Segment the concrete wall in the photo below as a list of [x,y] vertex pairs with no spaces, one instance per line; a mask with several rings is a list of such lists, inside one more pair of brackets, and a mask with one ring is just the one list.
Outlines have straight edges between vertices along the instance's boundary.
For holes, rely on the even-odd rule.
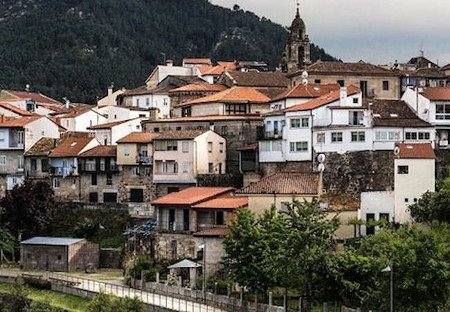
[[28,124],[24,127],[25,131],[25,152],[29,149],[38,141],[43,137],[52,138],[59,138],[60,136],[59,126],[55,123],[49,119],[45,117],[46,118],[41,118],[34,121]]
[[[374,214],[375,220],[376,221],[380,220],[380,214],[389,214],[388,222],[392,222],[394,220],[395,202],[395,198],[394,191],[379,191],[377,192],[365,192],[361,193],[361,207],[358,213],[358,217],[360,220],[367,221],[367,214]],[[361,226],[361,234],[366,236],[366,226]]]

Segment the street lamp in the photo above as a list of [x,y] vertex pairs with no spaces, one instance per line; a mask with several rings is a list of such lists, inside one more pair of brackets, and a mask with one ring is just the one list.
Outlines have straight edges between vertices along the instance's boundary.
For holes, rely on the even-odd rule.
[[394,270],[393,263],[392,259],[389,263],[389,266],[383,269],[382,272],[390,272],[390,312],[394,312]]

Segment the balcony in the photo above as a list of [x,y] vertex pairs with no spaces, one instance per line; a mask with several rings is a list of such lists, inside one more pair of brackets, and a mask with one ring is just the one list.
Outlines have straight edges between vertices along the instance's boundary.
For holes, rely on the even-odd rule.
[[153,157],[149,156],[136,156],[136,163],[146,165],[152,165],[153,163]]
[[159,221],[158,226],[158,230],[162,232],[189,232],[190,230],[190,222],[185,222],[167,221]]
[[267,131],[263,132],[263,136],[262,136],[261,140],[273,140],[282,139],[283,137],[283,131],[281,130],[275,130],[273,131]]
[[77,175],[77,171],[76,168],[72,167],[51,167],[50,170],[50,174],[54,176],[61,176],[63,177]]

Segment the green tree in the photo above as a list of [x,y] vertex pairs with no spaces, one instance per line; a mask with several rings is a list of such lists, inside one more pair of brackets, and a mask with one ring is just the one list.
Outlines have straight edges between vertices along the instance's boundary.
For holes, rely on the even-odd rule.
[[25,308],[24,312],[64,312],[64,310],[56,307],[51,306],[51,305],[48,301],[44,302],[33,301],[27,308]]
[[27,299],[28,294],[23,280],[20,276],[15,281],[15,282],[12,286],[10,294],[7,296],[3,302],[3,308],[2,312],[23,312],[25,308],[29,306],[30,302],[28,298]]
[[24,239],[38,235],[45,235],[50,231],[54,210],[54,203],[53,192],[48,183],[42,182],[34,182],[30,180],[26,180],[22,185],[17,186],[0,201],[0,206],[4,208],[4,212],[0,217],[0,224],[9,228],[10,232],[18,239]]
[[127,297],[123,298],[120,298],[113,295],[101,292],[95,296],[88,305],[87,312],[144,312],[144,303],[137,298],[138,297],[132,298]]
[[125,312],[143,312],[145,307],[143,302],[138,299],[137,297],[133,298],[126,297],[120,300],[123,306]]
[[417,202],[409,206],[410,211],[413,218],[418,222],[432,223],[434,221],[444,222],[450,224],[450,187],[448,183],[444,183],[440,189],[436,192],[428,192],[423,195]]

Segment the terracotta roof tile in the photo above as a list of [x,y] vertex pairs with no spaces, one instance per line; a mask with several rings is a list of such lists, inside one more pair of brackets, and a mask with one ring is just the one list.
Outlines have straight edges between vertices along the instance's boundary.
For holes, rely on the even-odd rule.
[[147,86],[142,86],[135,89],[127,90],[124,91],[124,92],[121,96],[143,95],[150,94],[165,94],[167,93],[175,87],[165,86],[160,86],[150,89],[147,88]]
[[218,115],[200,116],[182,117],[178,117],[162,119],[148,120],[144,120],[143,123],[166,123],[189,122],[193,122],[214,121],[229,121],[227,120],[233,121],[238,120],[247,121],[254,120],[259,121],[265,119],[259,115],[255,114],[251,115],[249,114],[247,115]]
[[89,158],[100,157],[116,157],[117,153],[117,146],[99,145],[80,154],[79,157]]
[[48,138],[42,138],[32,146],[24,155],[27,156],[48,156],[52,151],[59,143],[61,141],[60,139]]
[[[306,69],[309,74],[345,74],[361,76],[363,75],[392,76],[397,76],[400,75],[392,70],[383,68],[379,66],[374,65],[362,61],[353,63],[342,62],[322,61],[318,61],[311,65]],[[297,76],[304,71],[299,71],[295,73],[288,76]]]
[[286,99],[291,98],[316,98],[327,94],[333,91],[336,91],[340,89],[340,84],[311,84],[305,85],[301,84],[284,92],[271,100],[273,101],[277,101]]
[[206,132],[208,130],[186,130],[182,131],[170,131],[160,132],[158,136],[153,139],[155,140],[188,140],[193,139]]
[[44,116],[38,115],[31,115],[33,116],[29,116],[17,117],[18,118],[12,117],[4,117],[4,121],[2,123],[0,119],[0,128],[22,127],[23,127],[28,124],[37,120],[41,118],[45,118]]
[[421,94],[428,99],[434,101],[450,101],[450,87],[426,87],[428,88],[424,88],[422,93]]
[[154,139],[160,135],[160,133],[140,132],[133,132],[118,140],[117,143],[151,143]]
[[238,86],[249,87],[275,87],[282,88],[289,87],[291,82],[289,78],[285,74],[276,72],[249,72],[234,71],[230,72],[224,72],[223,75],[227,75],[232,80],[234,85]]
[[220,197],[205,201],[195,205],[191,208],[198,209],[236,209],[248,206],[248,197],[236,196],[229,196],[225,197]]
[[184,58],[182,61],[183,64],[199,64],[208,65],[212,65],[212,62],[210,58]]
[[84,148],[94,139],[89,137],[70,137],[65,139],[50,153],[49,157],[53,158],[72,157],[77,157]]
[[231,193],[234,189],[233,188],[219,187],[191,187],[180,191],[168,194],[152,201],[152,205],[194,205],[198,203],[202,202],[227,193]]
[[434,150],[431,143],[397,143],[396,145],[399,149],[398,157],[404,159],[435,159],[435,155]]
[[254,88],[242,87],[233,87],[218,93],[204,97],[196,99],[182,103],[180,106],[184,106],[196,104],[217,103],[234,103],[232,102],[241,103],[264,103],[269,102],[270,98]]
[[33,114],[14,105],[10,103],[12,101],[4,100],[0,100],[0,106],[17,114],[23,116],[29,116],[33,115]]
[[[340,98],[340,90],[336,90],[338,91],[333,91],[314,99],[302,104],[295,105],[282,110],[269,113],[266,115],[273,115],[284,114],[285,112],[289,112],[304,111],[318,108],[325,105],[338,101]],[[347,86],[347,95],[350,96],[359,93],[360,89],[354,86]]]
[[228,235],[229,231],[229,229],[227,228],[212,228],[208,229],[194,233],[193,235],[199,237],[224,237]]
[[376,127],[433,127],[428,122],[424,121],[417,116],[409,106],[408,104],[403,101],[399,100],[370,100],[364,99],[364,106],[371,104],[371,109],[373,113],[373,126]]
[[319,180],[319,174],[311,173],[307,174],[303,173],[276,173],[276,174],[262,178],[260,181],[252,183],[236,192],[238,194],[293,194],[316,195],[318,194]]
[[113,122],[108,123],[100,124],[93,126],[86,128],[90,130],[105,129],[110,129],[114,127],[133,120],[139,119],[141,117],[137,117],[137,118],[130,119]]
[[71,108],[67,110],[63,110],[57,113],[61,114],[61,115],[57,117],[64,118],[74,118],[79,116],[91,110],[93,108],[89,105],[89,106],[84,104],[74,107]]
[[61,105],[61,102],[58,101],[40,93],[22,91],[8,90],[1,90],[1,91],[11,95],[12,96],[23,100],[30,99],[34,100],[37,103],[44,104]]
[[201,83],[194,83],[171,90],[170,93],[192,92],[219,92],[224,90],[228,88],[227,87],[223,85],[219,84]]

